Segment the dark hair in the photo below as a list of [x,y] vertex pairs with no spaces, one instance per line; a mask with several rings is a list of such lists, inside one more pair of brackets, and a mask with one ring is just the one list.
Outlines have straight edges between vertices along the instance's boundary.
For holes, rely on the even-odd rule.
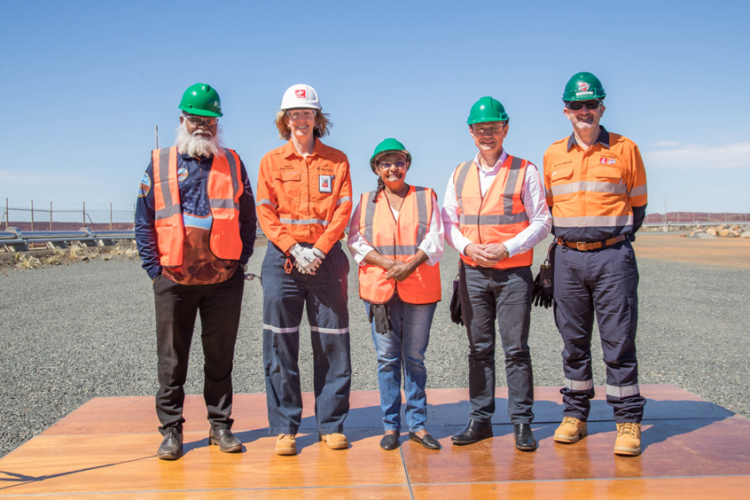
[[380,176],[378,176],[378,186],[376,190],[375,194],[373,198],[373,203],[377,203],[377,200],[380,194],[385,188],[386,187],[384,182]]

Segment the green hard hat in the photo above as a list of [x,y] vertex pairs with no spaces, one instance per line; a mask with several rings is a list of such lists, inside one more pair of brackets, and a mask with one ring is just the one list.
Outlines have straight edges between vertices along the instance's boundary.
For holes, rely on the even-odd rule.
[[374,151],[370,161],[371,169],[376,172],[377,161],[386,154],[394,152],[398,152],[405,153],[408,161],[410,164],[412,159],[410,153],[401,142],[393,138],[387,138],[378,144]]
[[562,100],[566,102],[575,101],[582,101],[602,99],[607,95],[600,81],[594,74],[587,72],[582,72],[574,75],[567,83],[565,89]]
[[478,123],[487,122],[508,121],[509,118],[502,104],[492,97],[487,96],[481,98],[472,106],[467,123],[471,125]]
[[223,116],[221,109],[221,102],[217,91],[209,85],[200,83],[196,83],[188,88],[183,95],[179,108],[187,113],[195,115],[214,117],[219,117]]

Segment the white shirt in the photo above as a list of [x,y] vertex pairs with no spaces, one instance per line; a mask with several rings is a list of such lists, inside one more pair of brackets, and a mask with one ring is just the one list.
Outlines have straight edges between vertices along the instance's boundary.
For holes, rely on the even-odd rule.
[[[507,241],[503,242],[511,257],[515,255],[529,251],[547,236],[551,228],[551,220],[544,189],[539,172],[534,164],[528,163],[522,188],[521,199],[529,220],[529,226],[513,238]],[[454,180],[454,173],[452,173],[447,186],[442,213],[442,218],[445,229],[445,238],[449,245],[455,249],[461,254],[466,256],[465,249],[472,241],[461,233],[460,229],[456,191]],[[478,166],[481,195],[484,196],[494,180],[507,157],[504,149],[493,169],[484,170],[481,166],[478,152],[473,162]]]
[[[433,198],[432,216],[429,229],[424,239],[418,246],[428,257],[427,264],[432,266],[439,262],[442,257],[444,249],[444,231],[441,219],[439,206]],[[350,223],[349,232],[347,243],[351,254],[357,263],[361,266],[367,265],[364,261],[365,256],[374,249],[360,233],[361,199],[355,210]],[[397,222],[399,212],[390,207]],[[384,191],[381,195],[385,196]]]

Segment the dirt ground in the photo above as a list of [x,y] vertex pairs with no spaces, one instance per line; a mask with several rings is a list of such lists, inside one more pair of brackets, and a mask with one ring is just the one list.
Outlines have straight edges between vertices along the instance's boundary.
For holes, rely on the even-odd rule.
[[638,258],[651,258],[681,262],[750,268],[750,238],[730,238],[702,239],[682,237],[678,235],[651,235],[647,233],[638,233],[637,238],[633,245]]

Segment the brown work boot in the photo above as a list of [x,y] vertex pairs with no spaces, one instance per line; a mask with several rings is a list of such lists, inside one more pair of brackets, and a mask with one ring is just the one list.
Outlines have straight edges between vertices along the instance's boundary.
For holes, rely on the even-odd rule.
[[585,422],[573,417],[564,417],[562,422],[555,432],[554,437],[555,442],[570,444],[570,443],[574,443],[587,436],[587,424]]
[[319,434],[320,441],[325,441],[330,449],[344,449],[348,448],[348,441],[345,435],[341,433],[333,433],[325,435]]
[[296,455],[297,452],[295,436],[290,434],[279,434],[277,438],[276,446],[275,451],[277,455]]
[[635,456],[641,454],[641,423],[616,423],[618,432],[614,450],[614,454],[621,455]]

